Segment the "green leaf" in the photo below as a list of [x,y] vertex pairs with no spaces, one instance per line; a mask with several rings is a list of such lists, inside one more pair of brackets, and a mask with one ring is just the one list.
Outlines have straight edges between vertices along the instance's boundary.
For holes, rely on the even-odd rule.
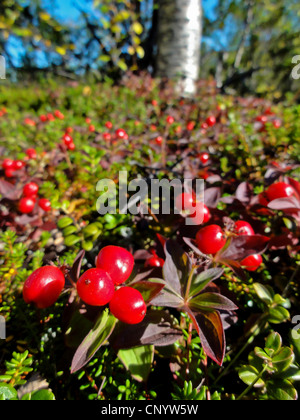
[[1,400],[13,400],[17,399],[17,392],[11,385],[7,384],[0,384],[0,394]]
[[93,329],[89,333],[78,348],[75,354],[72,362],[71,371],[73,373],[79,370],[83,367],[88,363],[103,344],[107,341],[111,334],[115,326],[116,322],[116,319],[113,315],[112,316],[107,308],[99,317]]
[[73,225],[72,225],[70,226],[69,226],[63,229],[63,235],[66,237],[71,235],[77,232],[77,228]]
[[281,349],[279,353],[275,355],[272,359],[273,366],[276,367],[277,371],[279,372],[283,372],[289,368],[293,362],[294,360],[294,356],[293,352],[290,348],[286,347]]
[[268,356],[266,352],[260,348],[258,347],[257,346],[254,350],[255,355],[263,360],[267,361],[271,361],[272,360],[270,356]]
[[273,354],[278,352],[281,348],[282,344],[282,340],[280,335],[276,332],[272,332],[268,337],[266,341],[266,350],[271,350]]
[[259,283],[256,283],[253,285],[256,293],[260,299],[268,305],[273,303],[274,297],[275,296],[274,292],[272,288],[268,286],[265,286]]
[[122,363],[123,363],[127,370],[129,370],[133,378],[140,382],[146,382],[148,378],[151,371],[152,365],[154,358],[154,346],[148,345],[150,346],[146,346],[136,347],[131,349],[125,350],[121,350],[118,352],[118,356]]
[[72,223],[73,225],[73,220],[69,217],[65,217],[61,218],[58,222],[57,225],[59,229],[63,229],[71,225]]
[[271,323],[275,324],[279,324],[286,321],[290,318],[290,314],[289,311],[284,308],[280,306],[276,306],[278,307],[269,308],[269,312],[268,321]]
[[[250,386],[250,385],[254,383],[260,372],[254,367],[249,365],[245,366],[244,366],[239,370],[239,374],[238,372],[240,378],[245,384]],[[261,388],[265,386],[265,381],[264,383],[263,379],[259,379],[255,385],[253,386],[256,388]]]
[[293,385],[287,380],[275,379],[273,380],[269,380],[267,383],[267,390],[268,394],[273,400],[288,401],[293,401],[297,400],[298,396],[297,392]]
[[55,400],[55,396],[54,395],[50,390],[44,389],[33,393],[31,396],[31,400],[36,401],[53,401]]
[[71,235],[65,238],[65,244],[67,247],[71,247],[75,245],[81,241],[80,237],[79,237],[75,235]]

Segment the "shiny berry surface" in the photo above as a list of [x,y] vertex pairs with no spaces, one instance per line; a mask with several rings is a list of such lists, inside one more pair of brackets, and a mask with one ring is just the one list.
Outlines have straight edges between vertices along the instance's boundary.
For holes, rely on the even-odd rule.
[[295,194],[295,190],[292,186],[288,184],[283,182],[279,182],[274,184],[270,186],[266,192],[267,198],[271,201],[282,198],[288,198],[294,195]]
[[241,266],[245,268],[247,270],[251,272],[255,272],[261,266],[263,262],[263,260],[262,256],[257,254],[258,255],[253,255],[246,258],[241,262]]
[[116,246],[107,246],[101,250],[97,258],[97,263],[96,261],[97,268],[100,268],[107,272],[115,284],[118,285],[122,284],[128,280],[132,273],[134,266],[134,259],[131,253],[124,248]]
[[122,322],[133,325],[138,324],[144,320],[147,310],[147,308],[144,299],[139,291],[130,287],[122,287],[115,292],[114,296],[109,305],[111,313],[118,319]]
[[210,225],[203,228],[197,233],[196,238],[196,242],[199,249],[202,253],[207,254],[215,254],[221,250],[225,246],[226,240],[224,233],[220,226],[216,225]]
[[251,236],[255,235],[255,233],[252,227],[248,222],[242,221],[237,221],[235,224],[234,230],[237,235],[242,236]]
[[104,306],[108,304],[112,298],[115,292],[114,285],[110,277],[104,270],[100,269],[90,269],[83,274],[80,278],[77,283],[77,288],[78,294],[82,301],[91,306]]
[[46,212],[52,211],[51,210],[51,202],[47,199],[40,199],[38,204],[40,208]]
[[36,183],[32,182],[27,184],[26,184],[23,189],[23,195],[26,197],[30,197],[38,195],[39,187]]
[[34,210],[35,206],[35,199],[34,199],[30,197],[25,197],[21,199],[19,203],[19,209],[22,214],[28,214],[32,212]]
[[153,256],[146,260],[145,265],[146,268],[151,268],[151,267],[155,268],[159,268],[164,266],[165,261],[161,258],[160,258],[156,255]]
[[52,266],[46,266],[37,270],[29,276],[24,285],[23,292],[23,298],[26,303],[34,303],[38,308],[43,309],[47,308],[51,306],[56,302],[60,295],[65,285],[65,279],[64,275],[60,269],[56,267]]

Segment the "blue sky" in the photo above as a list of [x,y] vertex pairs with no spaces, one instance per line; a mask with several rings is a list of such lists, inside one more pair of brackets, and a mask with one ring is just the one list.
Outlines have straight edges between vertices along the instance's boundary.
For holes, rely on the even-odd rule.
[[[76,4],[83,9],[87,10],[91,10],[92,6],[92,0],[44,0],[43,2],[48,8],[50,12],[55,14],[58,19],[62,19],[64,21],[75,21],[79,18],[79,13],[75,6]],[[212,11],[218,0],[203,0],[203,6],[207,15],[212,18]],[[55,5],[53,8],[53,4]]]

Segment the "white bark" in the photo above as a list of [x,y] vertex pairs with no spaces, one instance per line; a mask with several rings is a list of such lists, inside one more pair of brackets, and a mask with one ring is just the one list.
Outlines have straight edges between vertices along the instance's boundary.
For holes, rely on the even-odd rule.
[[202,30],[202,4],[201,0],[160,0],[159,5],[159,20],[158,43],[157,72],[157,77],[165,77],[178,80],[178,86],[186,94],[195,94],[195,81],[199,78],[200,66],[200,53]]

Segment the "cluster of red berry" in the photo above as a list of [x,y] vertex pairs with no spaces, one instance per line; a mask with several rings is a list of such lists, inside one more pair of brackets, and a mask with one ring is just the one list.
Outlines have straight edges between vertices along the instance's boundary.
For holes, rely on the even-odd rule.
[[36,150],[32,149],[28,149],[26,152],[26,156],[25,160],[14,160],[7,158],[3,160],[2,165],[2,169],[4,170],[6,179],[7,178],[12,178],[16,176],[18,172],[19,171],[26,167],[26,161],[31,160],[35,160],[37,156]]
[[285,198],[289,198],[296,195],[296,192],[294,188],[289,184],[283,182],[280,182],[273,184],[264,192],[259,195],[259,203],[264,206],[268,206],[269,203],[277,199]]
[[[31,213],[34,209],[38,198],[39,187],[36,183],[32,182],[30,182],[25,185],[23,189],[23,196],[19,203],[19,209],[22,214],[27,214]],[[47,212],[51,211],[51,203],[48,199],[42,198],[38,200],[38,205],[43,211]]]
[[64,144],[67,148],[68,150],[73,151],[74,151],[76,147],[72,135],[71,137],[70,133],[71,135],[70,130],[67,130],[63,136],[63,140]]
[[[224,248],[227,242],[227,236],[233,235],[244,236],[251,236],[256,235],[252,227],[248,222],[244,221],[237,221],[234,226],[233,232],[228,235],[226,233],[219,225],[209,225],[199,230],[196,236],[196,242],[199,249],[203,254],[210,254],[215,255]],[[260,254],[256,254],[251,256],[250,256],[240,262],[241,266],[250,271],[255,271],[263,264],[263,260]]]
[[[101,250],[97,258],[96,264],[96,268],[87,270],[79,279],[77,283],[77,289],[78,295],[82,301],[88,305],[99,307],[109,304],[110,310],[113,315],[122,322],[133,325],[142,322],[147,312],[147,308],[144,299],[139,291],[131,287],[121,286],[128,280],[132,273],[134,266],[134,258],[126,249],[115,246],[107,246]],[[43,309],[52,306],[57,300],[65,286],[65,277],[62,270],[53,266],[46,266],[37,270],[29,276],[24,285],[23,292],[23,296],[26,303],[34,303],[38,308]]]
[[256,117],[256,122],[259,123],[260,123],[259,131],[262,132],[266,131],[266,127],[267,123],[272,123],[274,128],[278,129],[281,128],[282,124],[282,121],[275,116],[275,115],[269,107],[263,114]]
[[91,306],[104,306],[108,304],[111,312],[116,318],[125,323],[130,324],[138,324],[144,319],[147,309],[143,297],[139,291],[131,287],[118,287],[126,282],[131,275],[134,267],[134,258],[126,249],[115,246],[107,246],[101,250],[97,258],[96,264],[96,268],[89,270],[82,275],[78,281],[77,287],[78,294],[82,301]]
[[192,219],[195,225],[204,224],[208,223],[211,217],[211,214],[207,206],[202,202],[197,200],[195,193],[184,193],[176,196],[176,208],[180,211],[182,210],[184,214],[188,215]]

